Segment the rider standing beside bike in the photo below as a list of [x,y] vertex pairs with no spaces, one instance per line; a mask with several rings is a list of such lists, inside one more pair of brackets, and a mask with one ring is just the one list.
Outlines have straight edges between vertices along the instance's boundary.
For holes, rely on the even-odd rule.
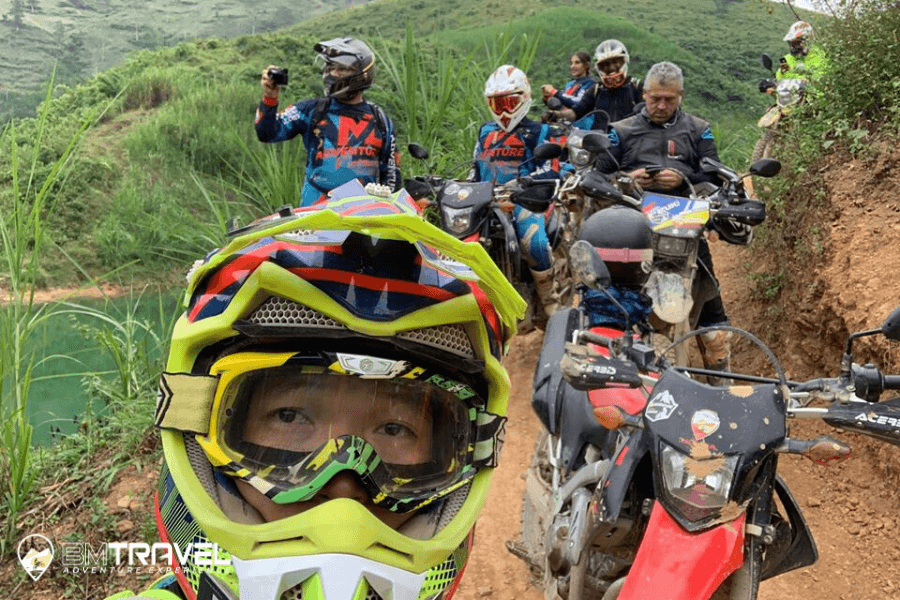
[[[601,154],[597,161],[597,169],[607,173],[625,171],[644,190],[682,196],[688,195],[689,187],[685,177],[692,183],[713,182],[715,178],[700,171],[700,160],[705,157],[719,160],[716,146],[708,122],[681,110],[684,93],[683,74],[678,66],[670,62],[660,62],[651,67],[644,81],[643,91],[644,107],[639,113],[611,124],[609,134],[611,146],[608,154]],[[704,363],[709,369],[730,370],[730,332],[717,331],[704,334],[699,338]],[[698,326],[702,327],[729,323],[721,297],[719,293],[705,303],[700,313]],[[715,281],[711,255],[706,240],[701,237],[698,255],[699,277],[710,277]],[[744,228],[738,225],[738,231],[729,231],[734,236],[740,236]],[[713,222],[718,227],[731,227],[728,223]]]
[[307,156],[305,179],[300,206],[307,206],[324,199],[329,191],[353,179],[358,179],[364,184],[375,183],[384,185],[396,192],[402,184],[393,124],[380,107],[365,100],[362,93],[373,84],[375,55],[364,42],[354,38],[336,38],[315,44],[314,49],[318,54],[315,62],[323,64],[325,96],[299,102],[279,113],[277,109],[281,84],[271,76],[278,68],[271,64],[263,70],[261,81],[263,96],[256,114],[255,126],[258,138],[262,142],[283,142],[302,134]]
[[[484,94],[494,121],[482,124],[474,152],[474,164],[470,179],[474,181],[491,181],[497,184],[504,184],[520,176],[530,175],[538,179],[560,178],[559,168],[547,160],[542,163],[528,162],[537,146],[547,142],[560,142],[563,135],[561,131],[549,125],[529,120],[526,115],[532,103],[530,83],[523,71],[510,65],[502,65],[486,81]],[[552,253],[547,233],[544,215],[534,213],[515,205],[513,212],[516,233],[531,270],[539,298],[548,317],[557,309],[557,295],[554,287]]]
[[596,82],[589,74],[591,62],[591,56],[587,52],[579,51],[572,55],[570,59],[570,70],[572,78],[561,91],[556,89],[550,84],[545,84],[541,86],[544,104],[552,97],[558,98],[564,108],[575,109],[575,118],[581,118],[590,108],[582,103],[583,98],[594,86]]

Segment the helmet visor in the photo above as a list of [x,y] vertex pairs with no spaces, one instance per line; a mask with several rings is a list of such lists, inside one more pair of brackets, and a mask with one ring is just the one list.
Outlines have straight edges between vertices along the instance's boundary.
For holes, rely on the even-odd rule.
[[508,95],[490,96],[487,99],[490,110],[496,115],[509,114],[513,114],[522,102],[522,94],[506,94]]
[[482,403],[469,386],[437,372],[399,360],[357,354],[319,353],[315,357],[293,355],[284,365],[261,367],[255,359],[243,367],[238,363],[221,374],[214,419],[218,420],[215,439],[231,463],[227,470],[241,476],[278,503],[310,500],[336,473],[345,470],[355,471],[375,502],[398,511],[412,510],[423,501],[438,497],[475,472],[471,465],[470,445],[474,442],[476,405]]

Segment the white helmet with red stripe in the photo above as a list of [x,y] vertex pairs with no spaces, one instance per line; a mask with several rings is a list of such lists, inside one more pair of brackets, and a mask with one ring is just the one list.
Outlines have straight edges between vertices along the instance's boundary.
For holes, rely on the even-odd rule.
[[532,101],[530,84],[527,77],[523,71],[511,65],[502,65],[486,81],[484,94],[489,108],[495,121],[503,130],[508,132],[515,128],[527,114],[531,106]]

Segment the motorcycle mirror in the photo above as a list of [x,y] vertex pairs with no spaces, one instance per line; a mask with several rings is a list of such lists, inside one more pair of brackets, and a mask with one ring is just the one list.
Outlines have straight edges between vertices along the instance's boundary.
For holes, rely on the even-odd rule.
[[570,247],[569,254],[571,268],[577,279],[589,288],[600,289],[608,287],[611,283],[611,276],[607,266],[589,242],[582,240],[578,240]]
[[560,110],[563,106],[560,100],[554,96],[551,96],[546,102],[547,107],[551,110]]
[[562,155],[564,148],[558,144],[554,143],[545,143],[536,147],[533,153],[533,159],[538,160],[546,160],[558,158]]
[[412,157],[417,159],[424,160],[428,158],[429,154],[428,150],[424,147],[416,143],[410,143],[408,146],[408,151]]
[[582,148],[593,154],[604,151],[610,147],[610,142],[608,137],[606,134],[597,132],[591,132],[586,134],[585,134],[582,140]]
[[770,56],[766,53],[762,53],[761,57],[761,61],[763,65],[767,70],[772,71],[773,69],[773,62]]
[[882,333],[887,339],[896,341],[900,339],[900,307],[898,307],[890,314],[884,322],[881,329]]
[[780,173],[782,164],[776,159],[767,158],[765,159],[761,159],[752,164],[748,173],[756,175],[763,177],[772,177]]

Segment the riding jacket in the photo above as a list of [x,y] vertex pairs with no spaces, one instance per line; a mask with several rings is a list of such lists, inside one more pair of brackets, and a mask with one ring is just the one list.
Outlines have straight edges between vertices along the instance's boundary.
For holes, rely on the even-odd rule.
[[311,99],[299,102],[278,113],[277,99],[263,97],[256,114],[255,129],[259,140],[267,143],[287,141],[301,134],[307,154],[307,160],[301,206],[307,206],[325,198],[327,192],[353,179],[358,179],[363,183],[378,183],[389,186],[395,192],[402,184],[399,157],[392,123],[378,106],[366,101],[356,104],[344,104],[332,98]]
[[553,97],[559,99],[563,106],[574,110],[576,114],[576,118],[579,118],[590,109],[587,105],[582,106],[582,99],[596,84],[595,80],[588,76],[570,80],[565,86],[563,90],[557,90]]
[[[650,121],[645,107],[637,114],[612,124],[608,133],[610,142],[609,154],[601,154],[596,163],[597,168],[603,172],[632,171],[636,169],[657,166],[663,169],[677,169],[692,183],[717,181],[714,176],[701,172],[699,163],[704,156],[719,161],[715,143],[708,122],[680,110],[665,124],[658,125]],[[665,193],[683,196],[688,187],[685,183],[680,190],[654,190]]]

